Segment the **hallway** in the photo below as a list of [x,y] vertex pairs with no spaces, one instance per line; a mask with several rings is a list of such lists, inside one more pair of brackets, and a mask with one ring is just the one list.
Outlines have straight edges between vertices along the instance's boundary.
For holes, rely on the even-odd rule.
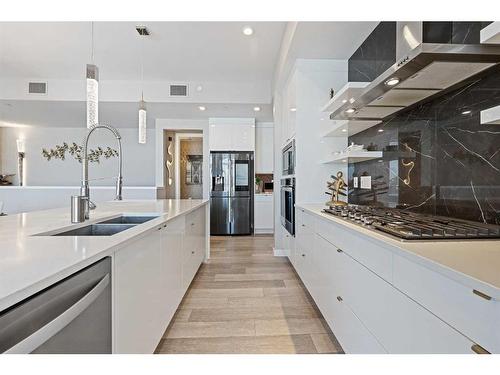
[[248,237],[211,237],[211,261],[200,268],[155,353],[229,353],[252,354],[321,353],[341,353],[342,350],[286,257],[273,257],[273,236],[250,236]]

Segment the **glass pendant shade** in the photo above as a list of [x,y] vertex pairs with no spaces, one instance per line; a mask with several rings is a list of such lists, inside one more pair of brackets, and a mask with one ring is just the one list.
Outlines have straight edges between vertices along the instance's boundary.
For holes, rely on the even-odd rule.
[[97,65],[87,64],[86,73],[86,92],[87,114],[87,129],[98,123],[98,91],[99,71]]
[[138,117],[139,137],[138,141],[142,144],[146,144],[146,132],[147,114],[146,110],[145,103],[142,99],[140,105]]

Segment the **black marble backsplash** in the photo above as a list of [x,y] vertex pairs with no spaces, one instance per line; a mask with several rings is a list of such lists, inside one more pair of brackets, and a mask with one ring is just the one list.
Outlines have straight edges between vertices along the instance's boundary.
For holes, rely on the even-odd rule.
[[395,63],[396,55],[396,22],[380,22],[377,26],[362,44],[354,53],[348,61],[348,81],[353,82],[371,82],[387,69]]
[[348,141],[370,146],[376,150],[384,150],[383,158],[349,165],[349,186],[353,187],[353,176],[372,175],[372,190],[350,188],[349,203],[401,208],[416,212],[467,219],[476,221],[500,224],[500,125],[480,125],[480,111],[500,104],[500,68],[496,68],[487,75],[432,101],[400,113],[391,119],[350,137]]

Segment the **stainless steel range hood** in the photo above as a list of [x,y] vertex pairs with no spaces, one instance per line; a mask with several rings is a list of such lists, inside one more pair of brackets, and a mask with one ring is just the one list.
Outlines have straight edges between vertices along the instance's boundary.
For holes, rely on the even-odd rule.
[[439,44],[422,43],[397,62],[373,81],[353,100],[347,102],[331,113],[330,118],[337,120],[382,120],[418,103],[422,103],[461,86],[467,83],[469,79],[484,72],[500,63],[500,45],[485,45]]

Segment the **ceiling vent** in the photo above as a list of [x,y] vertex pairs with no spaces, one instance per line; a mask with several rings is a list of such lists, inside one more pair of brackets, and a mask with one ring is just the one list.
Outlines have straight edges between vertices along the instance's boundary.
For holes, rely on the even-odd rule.
[[29,82],[28,93],[31,94],[47,94],[47,82]]
[[150,35],[149,30],[144,26],[136,26],[136,30],[140,36],[146,36]]
[[188,86],[186,85],[170,85],[170,96],[182,96],[186,97],[188,94]]

